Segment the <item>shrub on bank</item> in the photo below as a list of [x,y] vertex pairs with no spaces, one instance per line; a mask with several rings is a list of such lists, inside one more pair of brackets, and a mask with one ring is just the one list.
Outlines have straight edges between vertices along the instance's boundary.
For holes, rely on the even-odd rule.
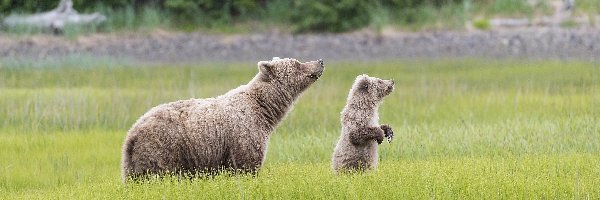
[[[424,24],[439,20],[443,20],[444,16],[435,15],[444,8],[460,8],[455,12],[465,12],[468,6],[462,6],[474,4],[479,10],[490,10],[497,13],[506,8],[499,1],[510,3],[515,0],[500,0],[496,1],[486,0],[378,0],[374,1],[358,0],[106,0],[102,1],[88,0],[73,0],[75,9],[81,12],[101,11],[109,17],[107,30],[122,29],[136,29],[140,27],[154,27],[158,25],[172,28],[190,30],[200,27],[226,27],[233,23],[242,21],[256,21],[281,23],[290,25],[295,32],[343,32],[359,29],[371,24],[377,26],[381,23],[388,23],[401,25]],[[0,2],[0,17],[13,13],[30,13],[51,10],[58,4],[59,0],[5,0]],[[510,10],[512,12],[521,12],[523,6]],[[452,13],[450,17],[461,14]]]

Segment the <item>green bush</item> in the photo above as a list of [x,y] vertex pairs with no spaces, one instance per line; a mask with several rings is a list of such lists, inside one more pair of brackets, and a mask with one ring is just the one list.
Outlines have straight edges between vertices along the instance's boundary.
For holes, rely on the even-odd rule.
[[13,12],[26,12],[43,11],[51,9],[55,7],[58,3],[58,1],[48,0],[41,0],[37,1],[25,0],[21,1],[11,0],[1,0],[0,3],[0,10],[2,13]]
[[[102,1],[82,0],[73,0],[74,6],[78,11],[85,12],[98,11],[105,14],[109,19],[103,30],[127,29],[135,30],[140,27],[164,26],[178,29],[191,30],[201,27],[219,27],[228,26],[232,23],[247,20],[254,20],[289,24],[295,32],[343,32],[359,29],[371,24],[380,30],[386,23],[402,25],[416,25],[425,24],[436,20],[438,10],[449,5],[460,5],[464,0],[378,0],[374,1],[356,0],[106,0]],[[51,10],[58,4],[60,0],[0,0],[0,13],[7,15],[11,13],[30,13]],[[485,1],[499,9],[506,7],[506,5],[487,0],[471,0],[476,3]],[[516,0],[503,0],[512,2]]]
[[491,5],[489,9],[489,12],[495,14],[506,14],[512,16],[516,14],[521,14],[528,15],[532,14],[533,10],[533,9],[526,1],[520,0],[504,0],[500,1],[494,1]]
[[[182,30],[194,30],[199,27],[220,28],[232,27],[234,23],[253,21],[259,21],[264,24],[272,23],[289,25],[295,33],[314,32],[345,32],[359,29],[369,25],[380,31],[385,26],[391,24],[419,29],[428,25],[434,25],[462,27],[469,17],[470,5],[479,10],[494,15],[531,15],[535,10],[523,0],[377,0],[373,1],[357,0],[105,0],[101,1],[83,0],[73,0],[75,9],[81,12],[100,12],[108,16],[108,21],[99,30],[119,30],[117,29],[135,30],[154,27],[175,28]],[[31,13],[52,10],[61,0],[0,0],[0,17],[15,13]],[[586,0],[581,3],[588,5],[593,0]],[[480,24],[483,28],[486,24]]]
[[177,13],[175,16],[177,21],[181,23],[193,23],[205,25],[210,25],[216,23],[229,23],[233,18],[250,15],[259,11],[264,5],[261,1],[253,0],[177,0],[165,0],[163,6],[168,12]]
[[488,30],[491,26],[490,22],[488,21],[490,20],[484,19],[480,19],[482,20],[477,20],[473,22],[473,26],[478,29],[483,30]]
[[451,4],[461,3],[464,1],[462,0],[379,0],[381,4],[386,6],[389,7],[400,8],[398,9],[416,8],[422,6],[434,6],[439,7],[444,5]]
[[295,0],[291,12],[291,21],[294,26],[294,30],[297,32],[320,31],[342,32],[364,27],[370,22],[369,7],[368,1],[360,0],[343,0],[339,1],[335,0],[305,0],[307,1]]

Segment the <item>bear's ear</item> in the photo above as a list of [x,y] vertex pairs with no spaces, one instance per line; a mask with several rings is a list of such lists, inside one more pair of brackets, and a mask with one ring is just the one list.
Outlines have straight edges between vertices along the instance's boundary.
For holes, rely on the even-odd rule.
[[273,76],[273,67],[274,65],[269,61],[261,61],[257,63],[259,70],[261,73],[270,78]]
[[357,80],[357,86],[358,90],[363,91],[368,91],[369,87],[369,79],[365,76],[359,76],[359,78]]

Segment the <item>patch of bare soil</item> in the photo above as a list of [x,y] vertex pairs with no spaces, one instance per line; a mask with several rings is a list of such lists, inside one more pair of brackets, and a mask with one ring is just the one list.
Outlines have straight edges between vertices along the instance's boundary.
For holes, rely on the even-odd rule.
[[575,29],[529,27],[525,28],[485,31],[471,31],[457,32],[451,31],[429,32],[410,32],[388,31],[377,33],[365,31],[343,34],[316,34],[296,35],[275,32],[255,34],[229,35],[208,34],[200,32],[188,33],[174,33],[162,31],[143,33],[97,34],[70,39],[57,36],[36,36],[20,38],[0,34],[0,59],[12,57],[29,58],[33,59],[77,55],[85,55],[131,59],[146,62],[190,62],[213,61],[254,61],[268,59],[275,57],[294,57],[302,60],[321,58],[331,60],[363,60],[417,58],[470,57],[501,58],[517,58],[594,59],[600,55],[600,30],[595,28],[585,28]]

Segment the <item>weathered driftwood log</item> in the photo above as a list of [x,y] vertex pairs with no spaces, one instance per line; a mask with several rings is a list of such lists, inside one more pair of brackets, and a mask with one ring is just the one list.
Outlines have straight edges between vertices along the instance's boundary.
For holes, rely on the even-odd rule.
[[529,19],[525,18],[498,18],[496,19],[491,19],[490,21],[490,25],[493,27],[522,27],[531,25]]
[[102,23],[106,20],[105,16],[99,13],[85,14],[80,14],[75,10],[73,8],[73,4],[72,0],[61,0],[58,6],[54,9],[50,11],[31,15],[13,15],[9,16],[3,20],[3,24],[8,27],[23,26],[31,26],[56,31],[62,31],[66,25],[73,25],[96,24]]
[[[555,0],[550,2],[552,7],[554,7],[554,14],[551,16],[543,16],[530,19],[528,18],[497,18],[489,20],[491,27],[519,27],[536,26],[553,27],[557,27],[562,25],[566,23],[574,25],[590,24],[596,21],[597,17],[593,16],[587,17],[581,17],[573,16],[572,14],[575,7],[575,0]],[[539,0],[529,0],[527,1],[531,6],[536,6],[539,2]]]

